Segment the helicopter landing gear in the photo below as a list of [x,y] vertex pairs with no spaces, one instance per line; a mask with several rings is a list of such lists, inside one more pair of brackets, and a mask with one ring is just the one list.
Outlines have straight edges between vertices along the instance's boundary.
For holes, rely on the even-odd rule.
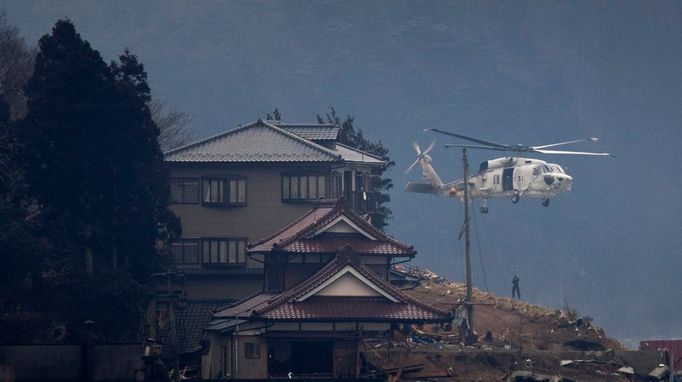
[[550,205],[550,199],[548,198],[543,198],[542,205],[542,206],[547,207]]
[[511,197],[511,200],[514,204],[518,203],[520,199],[520,195],[518,193],[514,193]]

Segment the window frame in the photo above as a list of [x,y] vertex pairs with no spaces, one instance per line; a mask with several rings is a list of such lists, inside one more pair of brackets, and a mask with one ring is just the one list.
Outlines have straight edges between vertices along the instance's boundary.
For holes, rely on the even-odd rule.
[[[170,192],[169,199],[170,204],[200,204],[202,197],[202,179],[197,177],[198,178],[188,177],[173,177],[169,179]],[[197,185],[196,198],[197,196],[196,202],[190,201],[186,201],[185,195],[186,193],[186,187],[183,183],[182,188],[182,200],[178,201],[174,200],[173,195],[173,183],[177,181],[196,181]]]
[[244,346],[244,358],[247,359],[259,359],[261,358],[261,354],[260,343],[255,341],[245,341]]
[[[173,256],[173,260],[176,265],[197,265],[201,263],[201,246],[200,239],[196,238],[183,238],[172,241],[170,245],[171,245],[171,252]],[[186,262],[184,261],[186,257],[185,250],[183,245],[183,262],[177,262],[177,256],[174,250],[174,245],[180,243],[192,243],[196,244],[197,248],[197,258],[196,262]]]
[[[281,174],[280,187],[280,194],[282,203],[309,203],[321,199],[330,198],[330,185],[329,174],[324,172],[289,172]],[[316,179],[315,186],[315,197],[310,197],[312,189],[310,179],[311,177]],[[324,195],[320,197],[320,189],[323,190]],[[301,189],[303,184],[305,184],[305,192]],[[297,189],[293,192],[294,184]],[[300,196],[305,194],[305,198]],[[305,179],[304,183],[301,179]],[[323,179],[322,183],[319,179]]]
[[[200,244],[199,252],[201,265],[205,267],[242,267],[246,266],[247,258],[245,251],[248,243],[248,239],[244,237],[203,237],[199,240]],[[231,243],[235,243],[235,262],[230,262],[230,251]],[[214,254],[210,252],[214,245],[213,242],[216,242],[217,253],[215,255],[216,261],[210,261],[214,258]],[[224,263],[221,259],[222,251],[221,242],[225,242]],[[242,242],[241,261],[240,260],[239,242]],[[203,251],[207,248],[205,243],[208,243],[208,252],[206,255]]]
[[[238,207],[247,205],[248,185],[248,179],[246,176],[236,175],[218,175],[216,176],[206,176],[201,178],[200,196],[199,201],[203,206],[212,207]],[[206,183],[210,189],[211,182],[220,182],[222,189],[220,201],[205,201],[205,193]],[[237,197],[235,198],[236,202],[231,202],[232,197],[231,184],[232,180],[236,182]],[[243,182],[243,201],[239,201],[240,182]]]

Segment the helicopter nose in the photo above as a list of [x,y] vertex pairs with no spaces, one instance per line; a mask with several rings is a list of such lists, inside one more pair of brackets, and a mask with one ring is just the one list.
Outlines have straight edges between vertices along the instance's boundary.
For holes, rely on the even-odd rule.
[[572,182],[572,177],[564,174],[560,175],[556,175],[556,186],[561,188],[570,189]]

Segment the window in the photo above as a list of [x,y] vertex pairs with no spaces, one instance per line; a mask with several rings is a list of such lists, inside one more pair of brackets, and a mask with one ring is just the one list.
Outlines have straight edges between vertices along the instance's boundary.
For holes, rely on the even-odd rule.
[[282,175],[282,199],[286,201],[292,201],[303,200],[301,201],[313,200],[327,197],[327,192],[326,175],[307,174],[305,175]]
[[242,177],[227,177],[225,178],[204,178],[202,184],[202,204],[207,205],[220,205],[224,206],[231,205],[246,205],[246,179]]
[[331,197],[336,198],[340,197],[342,194],[342,173],[337,171],[332,172],[331,183],[331,190],[332,192]]
[[204,265],[245,265],[245,253],[246,239],[230,239],[222,238],[212,239],[202,239],[202,261]]
[[199,264],[199,244],[198,240],[179,240],[175,241],[171,244],[171,250],[174,256],[175,262],[177,264]]
[[182,204],[184,203],[189,204],[199,203],[199,179],[193,178],[173,178],[170,180],[171,196],[171,203]]
[[500,183],[500,175],[494,175],[493,180],[493,184],[497,184],[496,185]]
[[255,359],[260,358],[260,344],[255,342],[245,342],[244,347],[244,357],[250,359]]

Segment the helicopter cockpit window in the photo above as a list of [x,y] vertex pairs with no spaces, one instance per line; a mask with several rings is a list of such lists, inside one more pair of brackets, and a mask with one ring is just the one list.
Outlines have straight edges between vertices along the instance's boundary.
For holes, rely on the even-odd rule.
[[539,175],[542,171],[541,167],[540,166],[536,166],[535,168],[534,166],[533,172],[533,176],[535,176]]
[[562,166],[555,165],[551,167],[556,171],[560,173],[564,173],[564,170],[560,167]]

